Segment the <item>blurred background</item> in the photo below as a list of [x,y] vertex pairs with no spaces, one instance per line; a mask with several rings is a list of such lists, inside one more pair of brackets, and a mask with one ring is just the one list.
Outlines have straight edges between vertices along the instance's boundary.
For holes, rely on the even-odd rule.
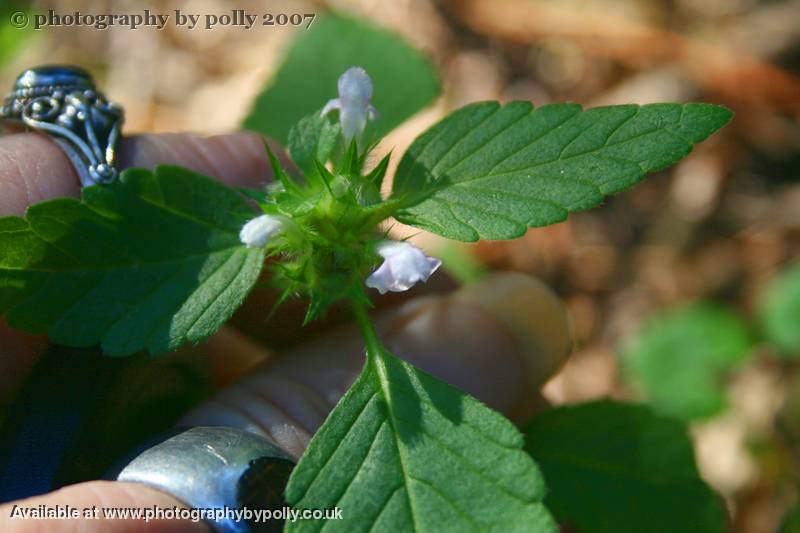
[[[668,101],[700,101],[724,104],[737,112],[734,121],[678,165],[611,199],[602,208],[572,215],[566,223],[529,231],[524,238],[507,242],[486,242],[449,251],[471,270],[502,269],[527,272],[548,282],[566,302],[574,325],[576,351],[562,372],[545,386],[544,395],[556,405],[606,396],[637,400],[647,395],[621,368],[621,347],[652,317],[686,303],[707,299],[734,309],[744,322],[754,322],[765,287],[799,255],[800,237],[800,0],[432,0],[288,2],[202,0],[141,2],[72,0],[61,2],[24,2],[33,14],[47,11],[109,13],[182,10],[194,13],[225,13],[235,8],[257,13],[322,13],[331,8],[363,18],[400,34],[432,60],[441,78],[444,95],[389,136],[378,150],[401,153],[417,134],[456,107],[478,100],[530,100],[537,105],[570,100],[587,106]],[[216,133],[237,129],[301,28],[257,27],[251,29],[220,27],[210,31],[138,29],[46,28],[40,31],[14,29],[5,22],[13,6],[3,4],[0,28],[0,79],[9,86],[19,70],[40,63],[76,63],[90,69],[110,97],[127,108],[127,133],[181,131]],[[757,340],[744,360],[720,376],[726,405],[690,422],[701,475],[726,499],[737,532],[796,531],[784,524],[797,504],[800,473],[800,359],[778,355],[768,344]],[[440,246],[431,236],[427,245]]]

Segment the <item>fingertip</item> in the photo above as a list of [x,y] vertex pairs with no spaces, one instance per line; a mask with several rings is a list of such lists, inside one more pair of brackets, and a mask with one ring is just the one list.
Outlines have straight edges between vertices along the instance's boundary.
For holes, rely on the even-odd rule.
[[500,412],[512,414],[523,401],[526,394],[525,381],[519,377],[526,374],[525,362],[519,355],[519,345],[510,332],[502,326],[494,316],[478,305],[464,301],[458,301],[449,295],[418,298],[400,307],[395,316],[379,321],[379,330],[386,346],[390,352],[454,386],[469,393]]
[[533,277],[517,272],[496,272],[486,276],[478,282],[464,286],[453,294],[453,298],[459,301],[472,303],[485,309],[505,327],[518,342],[523,356],[527,363],[530,380],[529,387],[538,389],[562,367],[572,349],[573,344],[571,326],[566,308],[560,298],[546,285]]
[[51,139],[44,135],[33,133],[16,133],[0,137],[0,216],[15,215],[23,215],[28,206],[51,198],[65,196],[77,196],[80,190],[78,177],[67,156]]
[[383,338],[390,351],[451,384],[473,395],[495,409],[516,420],[522,420],[543,407],[540,387],[561,368],[572,348],[571,330],[566,310],[558,296],[542,282],[521,273],[494,273],[447,296],[420,298],[409,302],[388,319]]

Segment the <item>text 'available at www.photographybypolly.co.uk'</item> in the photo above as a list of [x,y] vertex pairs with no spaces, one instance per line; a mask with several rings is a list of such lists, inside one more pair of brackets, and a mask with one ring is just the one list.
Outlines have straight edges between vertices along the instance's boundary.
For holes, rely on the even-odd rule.
[[25,506],[14,504],[11,509],[9,518],[20,520],[140,520],[147,522],[158,520],[217,521],[251,522],[262,523],[274,520],[293,522],[300,520],[343,520],[342,508],[337,507],[326,509],[296,509],[286,506],[275,509],[261,509],[245,507],[239,508],[231,508],[227,506],[211,508],[160,507],[155,505],[147,507],[103,507],[93,506],[80,508],[70,505],[47,505]]

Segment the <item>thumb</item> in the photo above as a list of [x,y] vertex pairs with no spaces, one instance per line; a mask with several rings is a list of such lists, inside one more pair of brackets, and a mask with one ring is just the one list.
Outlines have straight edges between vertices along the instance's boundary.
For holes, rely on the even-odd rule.
[[[417,297],[396,309],[379,314],[376,318],[378,330],[386,346],[391,352],[456,387],[469,393],[515,420],[524,420],[543,405],[539,391],[540,386],[559,369],[571,348],[571,338],[565,311],[559,299],[543,284],[525,275],[506,273],[493,275],[449,295]],[[346,326],[283,354],[189,413],[181,422],[187,426],[218,425],[236,427],[262,434],[295,457],[299,457],[313,434],[361,370],[364,359],[362,342],[355,326]]]

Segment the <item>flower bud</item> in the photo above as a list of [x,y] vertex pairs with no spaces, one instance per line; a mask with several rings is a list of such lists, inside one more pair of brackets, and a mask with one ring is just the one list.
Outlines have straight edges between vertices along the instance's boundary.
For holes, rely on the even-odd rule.
[[265,246],[269,240],[283,229],[284,223],[279,217],[271,215],[264,214],[253,219],[247,222],[242,228],[239,235],[241,242],[249,248]]
[[428,256],[421,250],[407,241],[382,241],[375,250],[380,256],[384,258],[384,262],[367,278],[366,283],[368,287],[377,289],[383,295],[388,291],[397,292],[406,291],[420,281],[424,282],[442,265],[440,260]]
[[337,108],[340,113],[340,122],[345,142],[349,143],[354,137],[359,143],[368,119],[375,119],[377,112],[371,103],[372,91],[372,82],[364,69],[359,67],[351,67],[341,75],[338,81],[338,90],[339,98],[330,100],[322,110],[322,116]]

